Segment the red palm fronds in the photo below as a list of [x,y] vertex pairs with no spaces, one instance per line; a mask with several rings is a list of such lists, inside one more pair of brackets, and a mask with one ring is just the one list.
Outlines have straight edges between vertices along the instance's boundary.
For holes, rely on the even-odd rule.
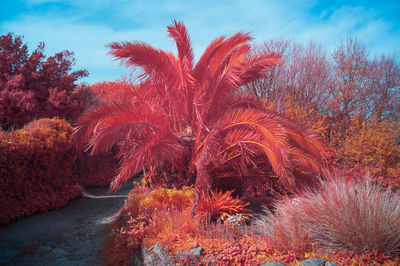
[[289,186],[296,184],[296,173],[302,173],[301,178],[313,180],[316,174],[325,174],[327,148],[314,133],[282,116],[265,110],[253,96],[240,92],[239,87],[264,76],[270,67],[279,63],[279,55],[263,53],[250,54],[252,38],[249,33],[239,32],[229,37],[224,36],[216,39],[210,44],[198,62],[194,64],[193,51],[188,33],[183,23],[175,21],[168,28],[168,34],[176,43],[177,55],[157,49],[143,42],[110,43],[110,53],[130,66],[138,67],[142,72],[136,84],[132,84],[131,96],[119,102],[107,102],[84,114],[78,121],[74,136],[77,146],[82,146],[88,140],[88,148],[94,153],[110,149],[115,144],[119,145],[121,161],[120,171],[113,184],[113,188],[117,188],[136,173],[143,170],[147,172],[149,177],[162,174],[166,178],[195,178],[197,191],[203,193],[211,187],[213,178],[221,176],[233,176],[250,177],[254,175],[273,176],[283,184]]
[[176,44],[178,53],[178,58],[184,71],[189,72],[193,68],[194,60],[193,50],[191,44],[190,38],[186,29],[183,23],[175,21],[173,21],[172,26],[167,27],[169,34],[169,36],[173,38]]

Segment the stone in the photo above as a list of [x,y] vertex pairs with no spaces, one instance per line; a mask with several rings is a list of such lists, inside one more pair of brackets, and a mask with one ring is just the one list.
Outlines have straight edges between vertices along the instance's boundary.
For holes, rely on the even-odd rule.
[[179,260],[188,260],[193,262],[200,261],[202,253],[203,253],[203,248],[201,247],[199,247],[191,250],[178,252],[176,255]]
[[131,259],[130,264],[128,265],[133,266],[142,266],[144,265],[143,262],[140,257],[136,256],[132,256]]
[[9,250],[0,250],[0,264],[2,265],[7,263],[13,259],[16,256],[22,253],[22,252],[18,250],[11,249]]
[[316,258],[311,258],[309,259],[303,260],[301,264],[301,266],[317,266],[324,265],[327,260],[326,259]]
[[157,265],[174,266],[176,265],[173,261],[172,257],[170,255],[166,250],[165,247],[158,243],[157,242],[154,246],[143,253],[143,264],[146,265]]
[[145,247],[141,247],[140,250],[131,257],[130,266],[142,266],[146,264],[144,264],[145,256],[145,255],[149,256],[154,253],[148,251],[151,249]]
[[264,262],[264,263],[260,265],[262,266],[285,266],[285,264],[280,262]]

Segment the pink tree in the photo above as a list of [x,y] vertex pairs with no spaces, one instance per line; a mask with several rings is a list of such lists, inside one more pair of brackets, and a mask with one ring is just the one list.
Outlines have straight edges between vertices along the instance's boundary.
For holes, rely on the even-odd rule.
[[72,120],[81,112],[84,107],[84,103],[77,92],[77,85],[74,83],[80,78],[88,75],[87,70],[81,70],[70,73],[75,62],[74,53],[67,51],[60,52],[46,59],[43,53],[44,48],[44,44],[40,43],[36,49],[29,55],[27,46],[23,42],[22,37],[9,34],[0,37],[0,126],[4,129],[9,129],[13,127],[20,127],[33,119],[56,116]]

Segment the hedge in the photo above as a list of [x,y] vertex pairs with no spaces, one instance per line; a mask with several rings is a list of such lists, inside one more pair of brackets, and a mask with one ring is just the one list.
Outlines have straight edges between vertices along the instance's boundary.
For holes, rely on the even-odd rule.
[[95,156],[91,156],[81,151],[73,151],[70,138],[73,128],[66,121],[58,118],[46,118],[33,121],[20,130],[8,132],[0,132],[0,224],[7,224],[19,218],[32,215],[38,212],[42,212],[63,207],[71,200],[80,196],[82,186],[108,186],[114,174],[117,164],[111,153],[106,153]]

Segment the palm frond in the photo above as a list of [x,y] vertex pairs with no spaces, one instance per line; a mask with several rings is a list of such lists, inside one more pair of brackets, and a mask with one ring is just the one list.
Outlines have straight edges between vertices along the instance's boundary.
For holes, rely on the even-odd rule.
[[160,130],[165,130],[167,129],[172,131],[169,127],[168,117],[160,112],[155,113],[155,112],[148,113],[143,112],[144,110],[133,104],[125,104],[125,108],[121,107],[121,112],[113,116],[108,117],[102,120],[96,128],[92,138],[89,140],[88,149],[91,149],[91,153],[94,154],[98,152],[109,150],[113,145],[124,139],[143,141],[150,135]]
[[[240,152],[243,160],[247,161],[241,164],[243,168],[246,164],[256,164],[251,159],[261,154],[270,163],[273,170],[278,176],[284,179],[288,177],[287,169],[284,167],[288,165],[288,155],[286,134],[281,133],[285,130],[268,115],[268,114],[255,109],[242,109],[240,108],[226,114],[217,125],[215,130],[211,134],[210,140],[206,143],[200,153],[201,158],[209,158],[209,160],[202,162],[208,164],[212,161],[216,160],[215,164],[219,164],[227,158]],[[215,157],[220,153],[220,158]],[[228,153],[227,147],[231,147]],[[208,152],[208,155],[203,154]]]
[[271,66],[275,66],[281,64],[280,60],[280,55],[274,54],[258,54],[247,57],[245,63],[241,67],[240,74],[240,78],[241,82],[238,86],[243,86],[265,76],[266,72],[269,71]]
[[326,167],[326,161],[328,157],[330,152],[330,148],[326,145],[318,135],[318,134],[309,129],[306,128],[298,122],[291,120],[288,118],[281,115],[276,119],[279,119],[279,123],[280,123],[286,128],[290,143],[296,147],[301,149],[319,161],[320,164]]
[[167,27],[168,32],[169,36],[173,38],[176,44],[177,48],[179,61],[182,65],[182,68],[186,71],[192,70],[194,58],[193,51],[189,35],[185,26],[182,22],[179,22],[175,20],[172,23],[172,25]]
[[161,166],[166,163],[173,166],[177,160],[183,156],[184,148],[179,142],[179,138],[167,130],[163,130],[151,135],[150,139],[141,145],[139,145],[133,140],[127,140],[129,147],[120,153],[122,160],[118,175],[114,179],[111,185],[111,190],[116,190],[125,182],[144,168],[156,168]]
[[86,142],[90,137],[93,133],[99,122],[108,117],[120,113],[120,104],[113,102],[108,103],[104,103],[90,110],[79,117],[75,124],[76,126],[72,136],[76,148],[82,148]]
[[293,167],[298,169],[298,170],[312,174],[315,174],[326,175],[326,170],[325,172],[326,167],[323,165],[319,159],[305,152],[301,149],[293,146],[289,148],[290,160]]
[[194,77],[197,79],[201,87],[205,90],[207,89],[207,84],[208,78],[213,76],[217,68],[221,62],[230,51],[239,46],[243,44],[247,43],[252,40],[250,33],[239,32],[228,38],[223,36],[216,39],[209,45],[196,65],[193,72]]
[[213,109],[217,106],[216,102],[221,103],[221,100],[225,98],[232,93],[233,90],[238,88],[238,86],[241,82],[240,78],[238,74],[239,65],[243,62],[245,56],[250,50],[250,46],[246,45],[242,45],[232,50],[220,63],[214,73],[210,81],[206,95],[205,101],[207,103],[204,115],[207,120],[213,113]]
[[136,66],[142,68],[146,77],[150,78],[156,82],[165,82],[171,89],[179,85],[179,81],[177,71],[171,63],[168,53],[158,49],[153,48],[152,46],[143,42],[124,42],[120,43],[114,42],[107,45],[111,49],[109,53],[129,66]]

